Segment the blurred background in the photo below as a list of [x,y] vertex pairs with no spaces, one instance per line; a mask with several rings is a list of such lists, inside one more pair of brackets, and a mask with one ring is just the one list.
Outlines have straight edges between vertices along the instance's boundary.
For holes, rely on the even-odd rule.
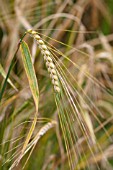
[[[85,121],[87,132],[91,138],[90,142],[87,138],[87,135],[80,130],[80,126],[78,121],[74,120],[70,117],[65,121],[64,117],[60,123],[58,116],[58,110],[55,103],[53,89],[39,48],[36,42],[28,34],[24,39],[27,43],[29,47],[38,82],[40,95],[39,96],[39,115],[36,127],[31,139],[36,136],[40,129],[44,127],[45,124],[52,120],[56,121],[58,125],[51,128],[40,138],[31,155],[29,152],[25,155],[17,167],[12,168],[15,170],[21,170],[23,167],[27,170],[83,170],[112,170],[113,168],[113,0],[31,0],[0,0],[0,89],[2,89],[4,80],[13,57],[20,39],[26,30],[32,29],[37,31],[51,51],[55,53],[56,58],[55,62],[59,64],[64,73],[68,83],[70,82],[69,88],[79,111],[82,109],[83,114],[81,114]],[[20,51],[20,49],[16,56],[15,64],[10,74],[6,88],[0,104],[0,170],[8,170],[16,159],[17,159],[31,125],[33,118],[35,109],[32,94],[30,90],[26,74],[24,69]],[[62,107],[64,107],[70,116],[72,111],[69,105],[70,101],[64,96]],[[63,131],[66,131],[67,138],[65,139],[63,135]],[[66,148],[66,140],[69,145],[67,150]],[[54,46],[54,51],[51,50]],[[28,157],[30,159],[26,161]],[[62,126],[64,130],[62,131]]]

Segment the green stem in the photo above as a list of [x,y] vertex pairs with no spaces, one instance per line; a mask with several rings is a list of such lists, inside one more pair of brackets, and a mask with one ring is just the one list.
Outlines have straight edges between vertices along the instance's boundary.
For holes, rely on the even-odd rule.
[[17,49],[13,57],[9,67],[8,72],[3,84],[0,94],[0,103],[3,96],[3,94],[5,90],[7,83],[7,81],[11,72],[11,71],[15,64],[14,63],[17,53],[19,49],[21,43],[27,32],[26,31],[20,40],[18,44]]

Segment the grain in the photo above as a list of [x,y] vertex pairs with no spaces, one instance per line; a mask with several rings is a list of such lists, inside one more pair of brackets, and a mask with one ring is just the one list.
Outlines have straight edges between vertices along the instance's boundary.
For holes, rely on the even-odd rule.
[[51,54],[46,45],[39,35],[38,36],[37,32],[30,29],[30,30],[27,31],[37,42],[41,51],[42,55],[43,53],[45,63],[49,74],[51,79],[51,81],[53,85],[54,91],[58,93],[60,93],[60,88],[59,81],[55,65],[53,62],[52,58],[51,57],[52,54]]

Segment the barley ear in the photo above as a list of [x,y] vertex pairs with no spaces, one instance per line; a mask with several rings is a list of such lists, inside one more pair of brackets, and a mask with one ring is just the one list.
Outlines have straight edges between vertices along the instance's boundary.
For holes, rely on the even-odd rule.
[[51,57],[52,55],[48,49],[46,45],[39,35],[38,36],[37,32],[30,29],[30,30],[27,31],[37,42],[41,51],[41,52],[43,55],[46,66],[47,69],[50,76],[53,87],[55,92],[60,93],[60,88],[59,81],[56,68],[54,63],[53,62],[52,58]]

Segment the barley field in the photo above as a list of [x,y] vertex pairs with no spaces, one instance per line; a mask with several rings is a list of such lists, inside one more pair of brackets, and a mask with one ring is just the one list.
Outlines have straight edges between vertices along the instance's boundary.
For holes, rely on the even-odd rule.
[[113,0],[23,0],[0,0],[0,170],[113,170]]

